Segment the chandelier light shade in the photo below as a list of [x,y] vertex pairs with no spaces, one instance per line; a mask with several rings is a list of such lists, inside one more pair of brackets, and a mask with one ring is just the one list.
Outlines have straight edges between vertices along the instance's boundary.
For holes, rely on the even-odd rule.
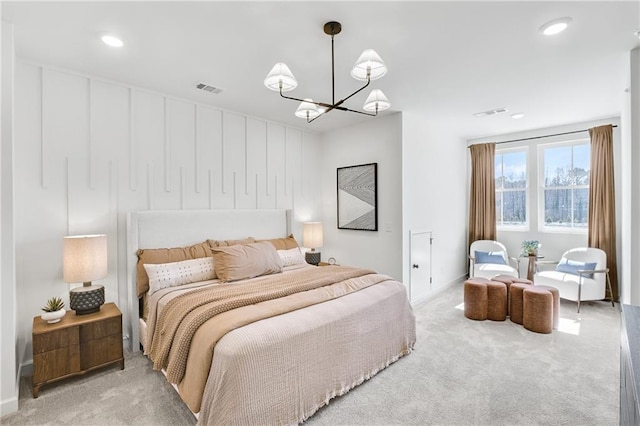
[[306,118],[307,120],[315,118],[320,114],[320,112],[317,105],[314,104],[312,99],[306,99],[302,102],[301,102],[295,113],[296,116],[300,118]]
[[384,94],[380,89],[374,89],[367,98],[364,104],[363,108],[365,111],[376,112],[383,111],[390,108],[390,103],[387,98]]
[[263,82],[268,89],[279,92],[282,98],[296,101],[300,103],[295,113],[297,117],[305,119],[309,123],[333,110],[347,111],[370,116],[376,116],[379,112],[390,108],[391,104],[384,94],[378,89],[372,91],[365,103],[364,111],[354,110],[344,106],[344,102],[362,91],[369,86],[371,81],[383,77],[387,72],[387,67],[379,55],[373,49],[368,49],[363,52],[355,63],[351,73],[352,77],[365,83],[362,87],[340,100],[336,101],[335,92],[334,36],[341,32],[341,26],[339,22],[332,21],[324,24],[324,32],[331,37],[332,102],[321,102],[284,95],[283,93],[297,88],[297,81],[285,63],[276,63]]
[[387,73],[387,68],[384,62],[376,52],[371,49],[366,49],[360,56],[356,62],[351,72],[351,76],[356,79],[362,81],[367,81],[367,79],[374,80],[381,78]]
[[277,63],[272,69],[265,79],[264,82],[265,86],[271,90],[284,92],[292,90],[297,87],[297,81],[286,64],[282,63]]

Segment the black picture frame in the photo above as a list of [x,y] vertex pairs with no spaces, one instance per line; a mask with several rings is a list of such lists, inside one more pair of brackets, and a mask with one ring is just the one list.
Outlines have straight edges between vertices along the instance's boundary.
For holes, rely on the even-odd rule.
[[369,231],[378,231],[377,196],[377,162],[359,165],[337,168],[337,229],[345,229]]

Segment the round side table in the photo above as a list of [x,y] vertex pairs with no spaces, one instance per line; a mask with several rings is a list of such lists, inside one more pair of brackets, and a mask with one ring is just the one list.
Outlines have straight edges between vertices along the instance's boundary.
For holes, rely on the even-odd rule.
[[537,260],[542,259],[545,257],[542,255],[530,255],[526,256],[521,256],[528,259],[527,279],[533,281],[533,277],[536,271],[536,264]]

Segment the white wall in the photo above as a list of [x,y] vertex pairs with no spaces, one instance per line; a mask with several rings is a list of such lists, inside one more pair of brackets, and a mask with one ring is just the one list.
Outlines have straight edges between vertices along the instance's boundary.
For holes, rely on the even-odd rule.
[[[16,166],[14,175],[16,186],[15,203],[18,345],[19,360],[27,363],[31,358],[31,319],[41,313],[40,307],[50,296],[61,296],[68,302],[69,285],[62,281],[62,237],[69,234],[107,233],[109,248],[109,276],[97,282],[105,286],[106,300],[116,302],[125,315],[124,324],[128,324],[126,276],[126,212],[134,210],[160,209],[259,208],[288,208],[294,210],[294,234],[301,240],[301,221],[320,209],[319,165],[316,160],[320,154],[319,136],[309,132],[232,112],[228,112],[113,82],[18,61],[16,72],[15,146]],[[203,234],[202,240],[216,236]]]
[[[523,240],[537,240],[543,245],[539,253],[545,256],[545,260],[558,260],[565,251],[571,248],[587,246],[587,232],[577,233],[546,232],[539,230],[538,215],[538,192],[539,188],[536,182],[538,162],[538,147],[542,144],[570,141],[580,139],[589,139],[588,131],[576,134],[564,135],[498,145],[496,149],[523,147],[528,147],[528,168],[530,172],[528,177],[529,229],[520,231],[499,229],[497,233],[497,239],[505,245],[510,256],[519,257],[521,250],[521,244]],[[556,127],[470,140],[469,144],[489,142],[497,142],[542,136],[587,129],[606,124],[613,124],[619,126],[613,129],[614,157],[615,169],[614,174],[616,195],[617,247],[619,266],[622,258],[621,254],[622,180],[621,138],[620,121],[617,117],[600,120],[578,123]],[[526,276],[527,260],[521,258],[520,271],[522,276]]]
[[640,47],[630,51],[628,66],[628,90],[622,98],[623,111],[621,121],[624,131],[622,137],[623,196],[622,235],[622,257],[620,271],[621,288],[620,293],[622,303],[636,305],[640,305],[640,282],[638,278],[640,272],[640,220],[640,170],[638,166],[640,162]]
[[410,242],[409,238],[411,230],[431,230],[433,239],[432,252],[432,290],[462,280],[466,273],[467,250],[466,246],[468,209],[467,204],[467,174],[465,165],[467,153],[465,141],[456,136],[456,129],[447,125],[443,125],[436,120],[427,120],[427,115],[418,111],[403,112],[403,232],[403,281],[409,283],[410,276]]
[[[374,269],[398,279],[402,276],[402,161],[402,114],[396,113],[390,115],[369,120],[361,124],[323,134],[322,139],[322,173],[319,177],[322,181],[322,218],[324,230],[324,246],[321,251],[324,262],[330,257],[336,258],[337,263]],[[377,162],[378,202],[378,232],[337,229],[337,168]]]
[[14,215],[13,202],[14,192],[13,185],[14,157],[13,128],[14,110],[13,106],[14,98],[13,84],[14,76],[14,46],[13,25],[0,20],[1,32],[1,73],[0,84],[2,96],[1,103],[0,178],[1,194],[0,205],[0,331],[2,338],[0,349],[0,416],[13,412],[18,411],[18,387],[19,383],[16,350],[16,289],[14,259]]

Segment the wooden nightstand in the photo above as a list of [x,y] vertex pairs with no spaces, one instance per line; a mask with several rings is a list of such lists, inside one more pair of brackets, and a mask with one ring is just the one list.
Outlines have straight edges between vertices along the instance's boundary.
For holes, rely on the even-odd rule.
[[49,324],[38,316],[33,319],[33,397],[37,399],[40,386],[116,363],[120,363],[120,369],[124,369],[123,345],[122,336],[122,315],[115,303],[107,303],[102,306],[100,311],[92,314],[82,315],[76,315],[74,311],[69,311],[59,323]]
[[317,266],[340,266],[337,264],[332,264],[325,262],[319,262]]

